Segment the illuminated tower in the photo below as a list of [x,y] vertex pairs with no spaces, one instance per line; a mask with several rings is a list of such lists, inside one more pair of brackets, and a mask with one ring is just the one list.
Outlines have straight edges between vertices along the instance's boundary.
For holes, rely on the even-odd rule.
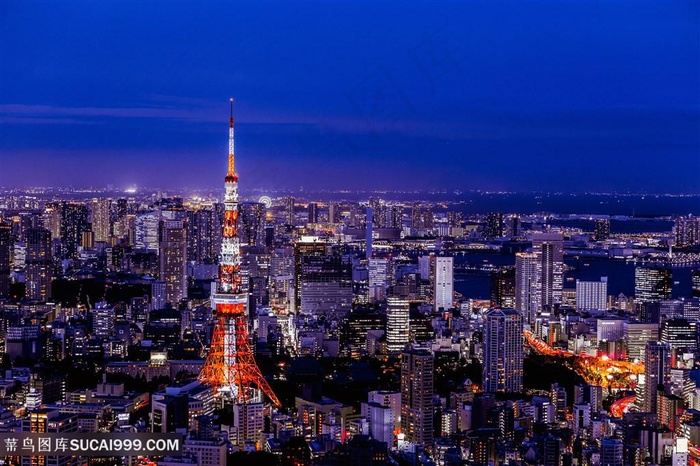
[[219,280],[217,293],[212,296],[212,302],[216,308],[216,324],[207,358],[198,379],[212,386],[217,396],[232,400],[235,403],[260,403],[262,392],[276,405],[281,405],[257,366],[249,342],[246,306],[248,299],[247,294],[242,291],[241,262],[239,251],[238,220],[238,179],[234,165],[234,139],[233,100],[231,98],[231,112],[229,134],[228,172],[225,178],[224,215],[221,249],[219,261]]

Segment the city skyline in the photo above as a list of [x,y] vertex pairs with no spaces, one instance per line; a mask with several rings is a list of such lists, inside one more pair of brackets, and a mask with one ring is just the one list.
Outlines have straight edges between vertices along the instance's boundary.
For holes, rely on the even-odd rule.
[[[698,129],[700,96],[697,34],[698,6],[691,2],[666,2],[582,4],[534,1],[523,4],[513,2],[448,4],[436,9],[424,3],[369,5],[297,3],[292,7],[275,3],[206,4],[209,8],[193,9],[179,2],[170,5],[63,3],[3,3],[0,55],[8,65],[0,75],[0,187],[22,187],[39,185],[217,187],[227,140],[221,136],[229,97],[235,97],[239,153],[244,154],[239,169],[251,189],[339,189],[612,191],[698,193],[700,166]],[[30,23],[36,34],[21,34]]]

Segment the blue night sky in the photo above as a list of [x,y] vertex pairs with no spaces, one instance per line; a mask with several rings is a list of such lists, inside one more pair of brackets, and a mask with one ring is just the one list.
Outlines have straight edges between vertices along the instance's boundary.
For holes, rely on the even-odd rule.
[[700,3],[696,1],[605,1],[579,0],[400,2],[89,1],[35,1],[1,0],[0,5],[0,186],[68,185],[101,186],[219,187],[226,165],[229,96],[235,98],[237,166],[243,188],[317,189],[491,189],[514,190],[700,192]]

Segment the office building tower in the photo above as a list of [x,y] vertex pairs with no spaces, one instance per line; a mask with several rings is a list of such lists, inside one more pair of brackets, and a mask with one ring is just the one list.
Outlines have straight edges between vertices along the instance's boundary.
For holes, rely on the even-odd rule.
[[92,231],[94,234],[94,240],[97,242],[108,242],[111,235],[111,224],[110,220],[111,216],[111,199],[107,198],[98,199],[96,198],[90,202],[90,211]]
[[401,430],[407,442],[420,446],[428,446],[433,443],[434,389],[434,358],[431,352],[424,349],[410,349],[402,352],[401,357]]
[[657,341],[659,337],[659,325],[655,323],[648,323],[631,321],[624,324],[624,339],[627,343],[627,359],[632,362],[639,361],[643,362],[645,359],[645,353],[646,343],[650,341]]
[[602,241],[607,240],[610,236],[610,219],[596,219],[595,222],[593,238],[596,241]]
[[239,204],[239,215],[241,245],[254,246],[264,246],[264,241],[265,214],[266,212],[265,205],[258,202],[247,202]]
[[597,311],[607,309],[607,277],[601,277],[601,281],[590,281],[576,280],[576,308],[580,311]]
[[90,228],[88,221],[88,209],[84,204],[71,202],[71,203],[64,202],[62,205],[61,217],[60,236],[64,251],[64,258],[77,258],[82,239],[82,235],[84,231],[88,231]]
[[484,315],[484,360],[482,372],[482,384],[484,392],[523,392],[523,318],[517,310],[509,309],[491,309]]
[[44,302],[51,298],[51,285],[53,278],[53,265],[51,241],[51,234],[48,230],[40,229],[30,229],[27,234],[27,248],[25,274],[25,283],[26,289],[25,294],[28,299]]
[[61,228],[62,206],[62,202],[52,202],[46,204],[43,215],[43,227],[51,232],[51,237],[58,239],[61,237]]
[[517,237],[522,234],[521,221],[520,217],[517,215],[513,215],[508,218],[507,227],[507,232],[510,237]]
[[135,218],[135,248],[142,250],[159,251],[159,245],[160,211],[151,211],[137,214]]
[[603,392],[603,387],[596,385],[588,385],[580,384],[574,386],[574,404],[584,405],[589,405],[593,413],[597,412],[602,410]]
[[505,227],[502,213],[495,212],[487,214],[486,219],[486,223],[484,229],[484,238],[488,239],[492,239],[499,238],[504,236],[504,231]]
[[453,308],[454,282],[454,257],[431,256],[431,273],[433,300],[433,309],[437,311],[442,309],[447,310]]
[[560,304],[562,300],[563,278],[563,235],[560,233],[538,233],[533,235],[532,240],[532,247],[533,251],[537,256],[537,279],[538,291],[540,295],[540,311],[551,309],[555,304]]
[[291,196],[287,196],[284,201],[285,203],[285,223],[291,226],[295,226],[296,222],[295,217],[295,199]]
[[389,283],[389,260],[384,258],[373,258],[368,260],[368,282],[369,302],[375,302],[384,301],[386,298],[386,294]]
[[5,298],[9,296],[10,275],[11,270],[10,265],[11,252],[13,245],[11,230],[10,225],[0,222],[0,299]]
[[668,343],[655,341],[651,341],[646,343],[645,352],[645,375],[643,395],[643,412],[657,413],[657,394],[664,391],[664,387],[668,385],[670,381],[671,359],[671,349]]
[[331,223],[338,223],[340,219],[340,212],[339,205],[336,203],[329,203],[328,206],[328,222]]
[[295,274],[296,310],[315,314],[332,313],[344,314],[350,309],[353,301],[352,284],[352,265],[350,261],[343,257],[341,249],[334,245],[328,244],[315,238],[304,238],[295,244],[294,250],[295,258]]
[[698,322],[689,320],[682,318],[673,318],[664,322],[661,326],[661,341],[668,344],[672,350],[684,349],[692,352],[698,348]]
[[672,270],[669,268],[645,267],[637,267],[635,270],[635,301],[638,303],[653,302],[671,298],[672,294],[673,279]]
[[410,307],[408,301],[400,298],[391,297],[387,299],[387,311],[386,330],[387,350],[390,352],[398,352],[403,350],[410,338]]
[[516,301],[516,267],[509,266],[502,267],[498,270],[490,274],[490,303],[492,308],[508,308],[510,309],[517,308]]
[[318,222],[318,204],[314,202],[310,202],[308,205],[307,209],[308,217],[308,223],[313,224],[319,223]]
[[534,325],[535,319],[539,312],[540,304],[540,295],[538,291],[538,278],[537,255],[533,253],[516,253],[515,278],[515,308],[521,312],[525,323],[529,325]]
[[187,298],[187,269],[186,265],[187,251],[187,237],[186,222],[178,220],[162,220],[160,223],[159,246],[160,272],[160,281],[165,282],[165,301],[177,307],[181,300]]
[[373,243],[373,230],[374,226],[373,217],[373,210],[370,208],[366,208],[366,222],[365,233],[366,237],[365,244],[365,258],[369,260],[373,257],[372,249]]
[[678,217],[675,222],[673,230],[675,235],[675,245],[679,247],[688,247],[700,244],[700,217],[695,217],[691,215]]

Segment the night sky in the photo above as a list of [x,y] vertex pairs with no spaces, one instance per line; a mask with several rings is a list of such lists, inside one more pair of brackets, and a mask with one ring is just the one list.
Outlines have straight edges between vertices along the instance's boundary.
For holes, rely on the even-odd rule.
[[672,192],[700,193],[700,2],[690,1],[542,1],[367,2],[117,1],[48,1],[0,0],[0,186],[96,186],[219,187],[225,173],[229,98],[235,97],[237,167],[243,188],[316,189],[450,189]]

